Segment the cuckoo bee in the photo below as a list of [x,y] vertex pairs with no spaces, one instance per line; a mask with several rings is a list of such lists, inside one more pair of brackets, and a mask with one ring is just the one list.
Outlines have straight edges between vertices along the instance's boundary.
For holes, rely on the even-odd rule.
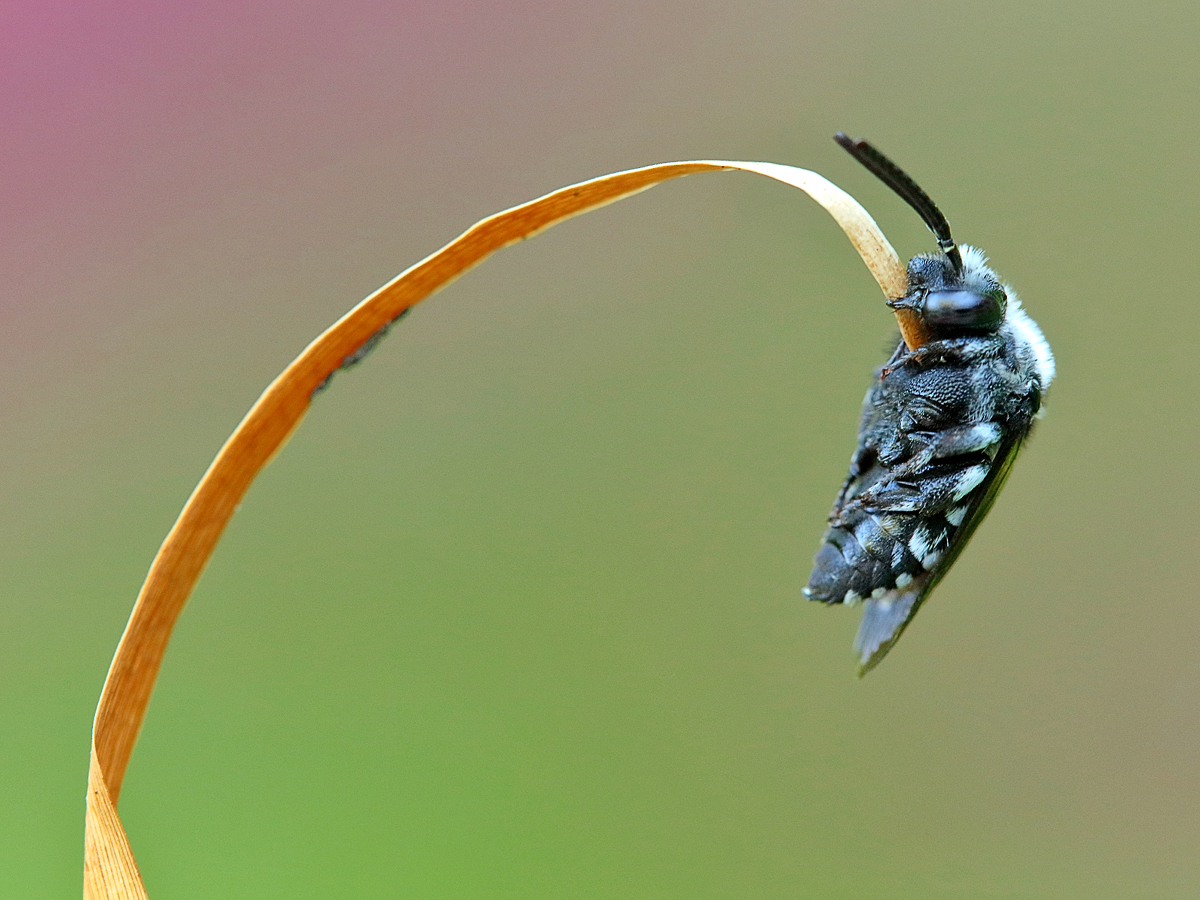
[[847,478],[838,494],[804,595],[825,604],[864,605],[863,617],[855,642],[862,674],[874,667],[892,647],[930,593],[951,566],[991,506],[1033,424],[1055,372],[1054,358],[1041,330],[1024,311],[1012,289],[1002,283],[979,249],[954,244],[947,219],[924,191],[900,168],[868,143],[838,134],[835,140],[914,208],[935,236],[940,252],[915,256],[907,265],[907,293],[888,302],[900,321],[902,337],[887,362],[876,372],[865,398],[857,443]]

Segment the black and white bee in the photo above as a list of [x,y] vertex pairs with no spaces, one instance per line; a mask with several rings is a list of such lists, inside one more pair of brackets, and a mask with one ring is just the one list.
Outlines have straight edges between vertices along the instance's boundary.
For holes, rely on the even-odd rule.
[[907,265],[908,287],[904,297],[887,301],[897,314],[904,335],[866,393],[857,444],[847,478],[836,498],[805,594],[809,599],[829,604],[864,605],[863,617],[854,645],[860,656],[860,675],[874,667],[892,647],[930,593],[951,566],[991,506],[1033,424],[1055,372],[1054,358],[1040,329],[1024,311],[1012,290],[1001,282],[979,249],[954,244],[947,220],[926,193],[894,163],[868,143],[837,134],[836,141],[915,209],[937,239],[940,253],[916,255]]

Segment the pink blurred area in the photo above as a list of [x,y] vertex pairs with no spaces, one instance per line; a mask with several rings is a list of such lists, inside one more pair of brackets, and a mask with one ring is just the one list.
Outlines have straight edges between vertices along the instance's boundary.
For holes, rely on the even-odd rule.
[[[344,4],[339,3],[13,4],[5,7],[0,25],[0,96],[9,136],[2,149],[4,170],[22,177],[4,181],[6,225],[30,226],[50,220],[84,231],[133,221],[148,225],[175,205],[200,201],[220,192],[267,185],[294,172],[343,158],[372,141],[400,138],[417,154],[434,117],[442,127],[454,121],[456,108],[502,104],[511,113],[514,87],[528,88],[555,68],[556,58],[588,52],[573,40],[572,18],[478,4]],[[539,51],[514,59],[507,49],[517,33]]]
[[[143,329],[165,316],[188,327],[181,277],[204,284],[179,256],[190,245],[245,278],[261,274],[273,258],[337,256],[388,203],[398,212],[389,228],[397,270],[482,215],[576,179],[694,149],[687,136],[714,124],[690,79],[710,98],[738,91],[737,71],[704,55],[730,11],[626,3],[550,5],[482,3],[6,3],[0,11],[0,173],[0,269],[6,276],[0,300],[0,348],[8,358],[9,386],[0,399],[8,414],[24,404],[24,383],[54,381],[57,372],[103,370],[137,317]],[[728,134],[758,112],[736,104],[717,125]],[[764,65],[775,56],[768,28],[750,58]],[[224,308],[217,278],[204,302]]]
[[[661,94],[680,93],[663,55],[689,59],[708,26],[703,17],[677,21],[668,7],[645,12],[632,4],[541,6],[480,3],[49,3],[6,3],[0,10],[0,173],[0,349],[7,363],[0,412],[35,444],[53,444],[62,432],[45,422],[47,408],[86,417],[79,389],[106,377],[137,378],[121,354],[178,354],[184,334],[201,343],[222,316],[272,315],[271,290],[294,293],[293,310],[356,267],[355,248],[387,247],[388,269],[367,270],[351,290],[361,295],[480,216],[599,170],[650,161],[654,139],[668,127]],[[623,157],[610,161],[592,150],[589,134],[618,132]],[[354,297],[335,293],[304,332],[347,307]],[[146,344],[147,333],[161,335],[160,351]],[[672,22],[670,43],[661,42],[663,22]],[[105,416],[111,427],[127,411]]]
[[[674,89],[664,60],[699,47],[712,19],[706,15],[676,19],[661,7],[649,12],[618,4],[550,6],[476,3],[11,3],[0,9],[0,110],[7,133],[0,150],[5,260],[32,267],[50,241],[105,240],[118,228],[151,229],[186,205],[212,203],[229,191],[271,190],[299,173],[343,162],[383,142],[409,170],[462,144],[462,159],[504,153],[521,129],[533,128],[521,145],[551,142],[566,129],[548,127],[556,116],[581,117],[598,130],[647,124],[635,107]],[[662,19],[671,20],[673,46],[660,43]]]
[[[113,240],[148,232],[191,207],[216,203],[233,192],[272,191],[301,173],[346,160],[373,142],[400,140],[406,153],[419,158],[432,115],[447,123],[447,103],[497,102],[521,73],[481,79],[477,76],[494,64],[513,16],[442,4],[377,5],[196,3],[58,4],[6,4],[0,24],[0,102],[8,136],[0,147],[0,164],[8,175],[2,184],[5,268],[29,276],[63,261],[53,250],[76,244],[98,248]],[[469,74],[451,62],[447,41],[452,30],[457,60],[470,59],[479,71]],[[488,87],[494,96],[470,96],[463,80]],[[23,303],[10,293],[5,307]]]

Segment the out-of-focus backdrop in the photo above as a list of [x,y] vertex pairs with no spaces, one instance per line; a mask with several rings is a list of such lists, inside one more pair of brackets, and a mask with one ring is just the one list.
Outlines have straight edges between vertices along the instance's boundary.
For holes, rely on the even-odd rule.
[[875,285],[829,217],[798,191],[744,174],[693,176],[585,217],[500,254],[415,311],[360,368],[340,375],[247,497],[178,625],[120,806],[152,897],[1178,898],[1200,891],[1200,605],[1197,601],[1197,244],[1200,239],[1200,9],[1191,3],[685,3],[75,2],[38,0],[0,9],[0,490],[0,895],[70,897],[79,890],[89,727],[105,670],[149,561],[197,479],[262,388],[311,338],[364,295],[483,216],[576,180],[651,162],[702,157],[772,160],[817,169],[857,195],[906,257],[934,246],[917,217],[829,140],[836,129],[871,138],[914,174],[946,211],[961,241],[982,245],[1046,331],[1061,366],[1044,418],[989,520],[890,658],[859,682],[850,647],[859,612],[806,604],[799,593],[853,445],[861,395],[894,327]]

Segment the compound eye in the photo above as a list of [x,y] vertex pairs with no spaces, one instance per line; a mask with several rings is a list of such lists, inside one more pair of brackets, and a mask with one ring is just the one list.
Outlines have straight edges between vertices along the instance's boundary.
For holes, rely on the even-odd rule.
[[932,291],[927,294],[923,308],[923,318],[928,324],[949,329],[982,330],[995,330],[1003,320],[1003,310],[1000,297],[992,292],[984,293],[962,290],[952,291]]

